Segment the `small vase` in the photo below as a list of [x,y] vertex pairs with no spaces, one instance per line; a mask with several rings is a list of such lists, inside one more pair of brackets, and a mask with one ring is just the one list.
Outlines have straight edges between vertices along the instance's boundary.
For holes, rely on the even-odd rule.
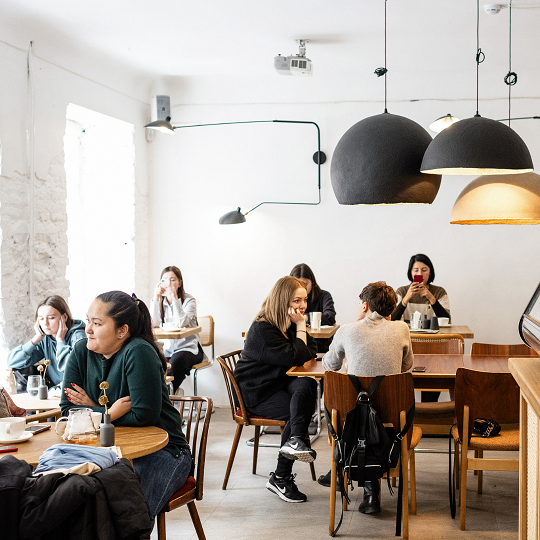
[[47,386],[42,384],[38,388],[38,398],[44,400],[48,399],[48,388]]
[[100,426],[100,440],[101,446],[108,447],[115,445],[115,428],[110,419],[110,414],[103,414],[103,422]]

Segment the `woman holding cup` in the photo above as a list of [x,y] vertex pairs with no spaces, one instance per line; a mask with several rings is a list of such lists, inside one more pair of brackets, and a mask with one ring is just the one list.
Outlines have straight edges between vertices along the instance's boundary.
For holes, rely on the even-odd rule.
[[169,436],[168,444],[161,450],[133,460],[133,465],[140,478],[142,491],[148,504],[152,521],[172,495],[181,488],[189,475],[192,462],[190,450],[181,428],[181,417],[171,403],[165,380],[166,361],[153,337],[150,313],[144,302],[121,291],[111,291],[98,296],[90,306],[87,314],[86,337],[75,345],[64,375],[64,391],[60,403],[63,416],[67,416],[72,408],[87,407],[96,412],[105,413],[105,408],[98,403],[102,394],[101,383],[107,381],[108,412],[114,425],[135,427],[156,426],[166,431]]
[[[46,382],[49,387],[61,385],[68,357],[75,343],[85,337],[83,321],[73,319],[67,303],[61,296],[53,295],[43,300],[37,307],[34,323],[34,330],[35,334],[30,341],[11,350],[8,356],[8,367],[16,370],[15,375],[20,390],[24,392],[26,388],[26,379],[23,375],[38,375],[35,364],[44,360],[50,361],[47,371],[47,378]],[[18,370],[23,370],[19,374]]]
[[[179,328],[197,326],[196,300],[193,296],[185,292],[181,271],[177,266],[166,266],[161,273],[161,278],[156,286],[150,306],[152,324],[155,328],[170,323]],[[181,384],[191,370],[192,366],[201,362],[207,357],[201,347],[199,335],[195,334],[185,338],[174,340],[164,340],[164,353],[171,365],[168,374],[174,376],[173,385],[174,394],[178,391]]]
[[287,502],[296,503],[307,501],[307,497],[297,489],[292,472],[294,460],[312,462],[317,454],[311,449],[307,432],[316,401],[316,382],[309,377],[288,377],[287,372],[290,367],[302,365],[316,356],[316,343],[306,331],[304,315],[307,305],[307,293],[302,282],[295,278],[287,276],[280,279],[274,286],[249,329],[243,351],[234,373],[248,411],[255,415],[287,422],[283,430],[277,466],[265,487]]
[[[303,283],[308,294],[306,312],[311,319],[311,313],[320,313],[320,320],[314,321],[310,321],[312,328],[318,323],[320,325],[334,325],[336,321],[336,314],[333,299],[329,292],[321,289],[317,283],[313,272],[307,264],[302,263],[295,266],[290,272],[290,276],[294,277]],[[316,338],[317,347],[318,353],[324,353],[328,351],[333,338]]]
[[423,254],[416,254],[411,257],[408,268],[407,276],[411,283],[396,290],[398,301],[397,305],[392,315],[392,320],[400,320],[411,321],[413,318],[413,313],[417,311],[421,314],[421,319],[425,318],[429,319],[433,316],[450,318],[450,306],[448,296],[444,288],[433,285],[435,277],[435,272],[433,264],[429,258]]

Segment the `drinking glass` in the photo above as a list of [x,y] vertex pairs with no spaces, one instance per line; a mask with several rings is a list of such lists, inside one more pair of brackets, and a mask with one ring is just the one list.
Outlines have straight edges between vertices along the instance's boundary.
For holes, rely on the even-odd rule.
[[28,377],[27,384],[27,391],[30,395],[34,397],[37,396],[38,392],[38,387],[40,386],[41,382],[41,377],[38,375],[32,375]]

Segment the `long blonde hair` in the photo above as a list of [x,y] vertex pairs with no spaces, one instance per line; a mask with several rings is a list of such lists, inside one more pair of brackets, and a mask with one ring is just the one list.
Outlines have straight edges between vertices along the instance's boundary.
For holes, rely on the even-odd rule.
[[291,300],[296,290],[300,288],[305,289],[305,285],[296,278],[290,276],[286,276],[278,280],[263,303],[260,310],[256,316],[254,321],[265,321],[270,323],[277,327],[284,335],[292,322],[287,314]]

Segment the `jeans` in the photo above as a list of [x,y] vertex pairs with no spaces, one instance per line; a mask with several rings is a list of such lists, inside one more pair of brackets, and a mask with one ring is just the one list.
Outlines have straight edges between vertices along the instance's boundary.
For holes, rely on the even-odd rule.
[[170,454],[167,450],[162,449],[154,453],[133,460],[133,465],[140,478],[142,491],[149,507],[151,522],[151,526],[153,529],[155,517],[165,505],[171,496],[183,486],[189,476],[192,464],[192,457],[189,449],[184,449],[177,458]]
[[[285,444],[290,437],[295,436],[305,439],[316,403],[316,383],[313,379],[306,377],[291,377],[286,385],[257,406],[248,408],[250,413],[272,419],[287,421],[282,433],[281,445]],[[279,453],[275,474],[279,477],[286,477],[291,474],[294,461],[286,458]]]

